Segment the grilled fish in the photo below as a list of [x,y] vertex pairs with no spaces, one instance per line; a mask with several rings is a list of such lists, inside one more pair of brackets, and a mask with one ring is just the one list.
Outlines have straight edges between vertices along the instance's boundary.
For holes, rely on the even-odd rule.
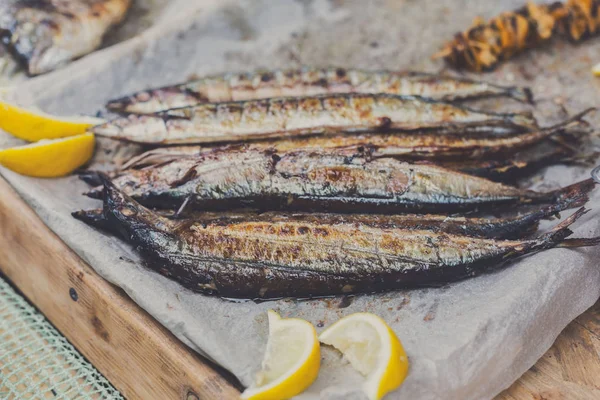
[[487,158],[491,156],[506,155],[531,146],[547,138],[562,135],[578,136],[588,134],[592,131],[590,125],[581,119],[588,113],[596,109],[588,109],[568,120],[550,127],[514,135],[500,135],[479,133],[475,136],[462,133],[449,133],[442,135],[435,132],[411,133],[379,133],[348,135],[315,136],[284,140],[259,142],[254,145],[266,148],[272,148],[280,152],[285,152],[297,150],[330,150],[346,154],[353,154],[359,152],[368,152],[370,156],[378,158],[389,157],[412,160],[433,159],[438,161],[442,159],[457,159],[462,160]]
[[[280,153],[270,150],[242,148],[238,150],[217,150],[139,170],[125,170],[113,180],[119,188],[145,205],[160,208],[178,208],[186,201],[192,206],[205,210],[210,208],[253,207],[263,209],[286,209],[340,212],[384,213],[402,211],[434,212],[483,209],[504,204],[555,204],[576,193],[587,193],[595,186],[591,179],[561,190],[545,193],[524,190],[431,165],[411,164],[388,158],[374,159],[358,155],[350,156],[303,151]],[[93,198],[101,195],[102,190],[93,190],[87,194]]]
[[297,98],[278,98],[237,102],[203,104],[192,107],[168,110],[154,115],[129,114],[92,128],[93,132],[99,135],[138,143],[153,144],[186,144],[243,141],[261,139],[276,139],[318,134],[356,133],[378,131],[406,131],[429,130],[452,132],[496,130],[519,132],[537,129],[537,123],[530,113],[503,114],[482,112],[444,102],[409,96],[357,94],[336,94]]
[[[417,162],[432,162],[450,169],[499,181],[511,181],[533,172],[546,165],[584,161],[593,156],[582,149],[585,139],[591,131],[589,124],[580,119],[583,113],[563,123],[537,131],[506,137],[485,136],[476,137],[464,135],[453,141],[451,135],[439,135],[425,132],[418,135],[391,134],[378,134],[338,135],[325,138],[315,137],[276,141],[254,142],[251,147],[267,149],[271,148],[277,151],[318,150],[344,155],[365,154],[373,158],[389,157],[413,160]],[[174,161],[183,158],[196,157],[203,152],[213,151],[211,147],[193,146],[171,146],[152,149],[133,157],[121,166],[121,169],[140,168]],[[533,144],[536,139],[547,135],[552,137]]]
[[573,233],[568,227],[586,212],[581,209],[551,230],[534,239],[510,241],[476,238],[422,230],[386,229],[350,224],[326,225],[317,221],[287,222],[236,222],[221,224],[209,224],[192,220],[168,220],[143,207],[121,192],[110,182],[105,183],[104,214],[108,221],[122,236],[137,248],[150,267],[193,291],[233,298],[257,298],[304,297],[386,291],[397,289],[437,285],[473,276],[487,270],[499,268],[505,262],[520,256],[555,247],[576,247],[597,245],[600,238],[565,240]]
[[0,36],[10,52],[23,64],[30,75],[35,75],[51,71],[75,58],[85,55],[100,46],[103,37],[110,27],[120,22],[130,6],[131,0],[72,0],[68,1],[46,0],[3,0],[0,5]]
[[105,107],[109,110],[119,112],[149,114],[174,108],[186,107],[208,102],[213,103],[279,97],[293,97],[340,93],[385,93],[399,95],[415,95],[440,100],[451,101],[494,96],[507,96],[523,102],[532,102],[532,93],[528,88],[511,86],[500,86],[484,82],[455,77],[416,72],[371,71],[356,69],[332,68],[305,68],[243,73],[229,73],[221,75],[211,76],[185,83],[141,91],[121,98],[110,100]]
[[[279,222],[320,224],[327,225],[346,225],[365,226],[382,229],[401,229],[430,230],[437,233],[444,232],[450,234],[501,239],[523,238],[535,231],[540,220],[551,218],[563,210],[583,206],[589,199],[587,193],[580,192],[564,198],[556,204],[542,207],[519,215],[505,218],[493,218],[454,216],[435,214],[411,214],[389,215],[365,214],[299,213],[266,212],[258,214],[247,212],[198,212],[186,213],[185,218],[193,220],[197,223],[226,225],[233,223]],[[113,227],[105,217],[102,208],[101,209],[83,210],[72,213],[74,217],[104,231],[113,232]],[[155,211],[158,215],[168,218],[181,218],[170,211]]]

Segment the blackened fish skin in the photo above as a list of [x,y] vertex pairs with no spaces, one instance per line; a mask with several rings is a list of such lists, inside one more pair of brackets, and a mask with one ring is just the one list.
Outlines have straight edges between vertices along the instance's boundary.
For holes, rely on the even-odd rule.
[[[251,207],[263,210],[290,210],[362,213],[395,213],[400,212],[439,213],[491,208],[508,204],[558,204],[569,198],[591,191],[595,184],[591,179],[557,191],[542,193],[521,189],[431,165],[411,164],[392,159],[372,159],[362,156],[348,156],[310,152],[277,153],[269,150],[240,148],[236,150],[219,150],[177,160],[144,169],[123,171],[114,180],[116,186],[146,206],[167,209],[177,209],[187,200],[191,207],[203,210],[228,209],[235,207]],[[101,190],[92,190],[89,197],[99,197]]]
[[559,246],[572,247],[598,244],[600,238],[576,239],[570,243],[564,240],[573,233],[567,228],[585,212],[582,208],[550,231],[534,239],[510,241],[475,238],[428,231],[395,229],[389,230],[349,224],[337,225],[324,225],[317,222],[245,222],[220,225],[211,225],[186,221],[172,221],[161,217],[140,205],[121,192],[111,182],[105,181],[104,216],[122,236],[138,249],[151,268],[175,280],[193,291],[233,298],[265,298],[326,296],[340,294],[377,292],[442,284],[476,275],[483,271],[498,268],[506,261],[527,254]]
[[335,67],[325,68],[316,68],[305,67],[297,69],[268,70],[245,73],[229,73],[207,77],[184,83],[141,91],[127,96],[109,101],[105,107],[111,111],[127,113],[150,114],[170,109],[193,106],[201,103],[235,101],[280,97],[293,97],[340,93],[384,93],[398,95],[415,95],[443,101],[452,101],[495,96],[507,96],[523,102],[532,102],[532,94],[528,88],[511,86],[501,86],[485,82],[450,76],[416,72],[373,71]]
[[[310,224],[364,226],[382,229],[427,230],[439,233],[498,239],[516,239],[526,237],[537,229],[540,220],[552,218],[560,212],[564,210],[583,206],[589,199],[588,193],[573,193],[573,196],[565,198],[556,204],[543,207],[515,216],[500,218],[453,216],[437,214],[405,214],[393,215],[359,214],[303,213],[266,212],[260,214],[249,212],[195,212],[187,213],[182,217],[197,224],[206,224],[222,226],[235,223],[281,222],[294,223],[306,223]],[[113,232],[113,227],[105,217],[102,209],[80,210],[71,214],[76,218],[102,231]],[[171,211],[155,211],[157,215],[173,219],[175,214]]]
[[207,103],[191,107],[174,109],[151,115],[130,114],[91,128],[92,132],[101,136],[144,144],[164,145],[216,143],[299,137],[311,135],[332,135],[342,133],[357,133],[379,131],[413,131],[434,130],[442,132],[487,131],[507,133],[535,130],[539,127],[534,117],[529,113],[493,113],[480,111],[450,103],[413,96],[399,96],[384,94],[365,94],[352,93],[299,97],[289,97],[222,103]]

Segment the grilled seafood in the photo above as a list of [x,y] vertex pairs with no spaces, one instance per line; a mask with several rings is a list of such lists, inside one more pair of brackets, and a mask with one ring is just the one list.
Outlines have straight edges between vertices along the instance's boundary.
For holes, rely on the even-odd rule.
[[[390,157],[417,161],[432,162],[447,168],[499,181],[513,181],[520,176],[531,173],[548,164],[569,163],[591,159],[592,155],[582,147],[591,131],[590,125],[581,119],[583,112],[573,118],[549,128],[513,136],[479,135],[475,136],[463,135],[442,135],[426,132],[415,135],[399,133],[395,134],[373,134],[339,135],[328,137],[313,137],[274,141],[262,141],[251,144],[253,148],[273,149],[279,152],[316,150],[349,156],[361,154],[371,158]],[[196,157],[204,152],[215,151],[209,147],[195,146],[172,146],[152,149],[133,157],[121,166],[122,171],[131,168],[139,169],[145,167],[173,161],[183,158]],[[545,136],[550,138],[535,141]]]
[[169,220],[154,213],[135,202],[107,181],[104,190],[104,215],[122,236],[137,248],[150,267],[194,291],[234,298],[259,298],[300,297],[387,291],[396,289],[437,285],[473,276],[486,270],[498,268],[505,262],[522,255],[556,247],[575,247],[596,245],[600,242],[599,238],[567,240],[572,233],[568,227],[586,212],[581,209],[551,230],[534,239],[510,241],[476,238],[421,230],[385,229],[349,224],[325,225],[318,221],[234,222],[224,224],[197,222],[193,220]]
[[[388,158],[373,159],[359,155],[350,156],[301,151],[281,153],[270,150],[241,148],[236,150],[220,149],[138,170],[125,170],[113,180],[119,188],[145,205],[160,208],[179,208],[185,201],[195,208],[230,208],[234,206],[248,206],[265,209],[323,210],[337,212],[385,213],[399,211],[434,212],[483,209],[504,204],[555,204],[577,193],[587,193],[595,186],[591,179],[554,192],[542,193],[520,189],[431,165],[411,164]],[[103,192],[93,189],[88,195],[97,197]]]
[[497,130],[519,132],[537,129],[537,123],[530,113],[504,114],[482,112],[444,102],[434,101],[418,97],[406,96],[358,94],[335,94],[297,98],[279,98],[238,102],[201,104],[193,107],[168,110],[154,115],[141,115],[133,114],[93,127],[92,131],[101,136],[147,144],[186,144],[224,142],[293,137],[317,134],[356,133],[378,131],[404,131],[427,130],[454,132]]
[[10,52],[23,64],[30,75],[35,75],[51,71],[73,59],[89,53],[100,46],[103,36],[109,28],[122,20],[132,0],[72,0],[68,1],[46,0],[3,0],[0,6],[0,36]]
[[524,50],[538,45],[557,35],[563,35],[574,41],[578,41],[596,34],[600,32],[600,0],[569,0],[565,3],[556,2],[548,5],[529,3],[524,7],[513,12],[507,12],[487,22],[480,18],[476,19],[471,28],[464,32],[456,35],[434,58],[440,57],[456,68],[463,68],[478,71],[492,70],[501,62]]
[[[492,218],[453,216],[434,214],[411,214],[389,215],[365,214],[297,213],[267,212],[259,214],[246,212],[242,213],[230,212],[217,213],[213,212],[198,212],[186,213],[185,218],[193,220],[197,223],[226,225],[232,223],[284,222],[295,223],[319,223],[325,225],[344,225],[365,226],[382,229],[399,229],[430,230],[438,233],[442,232],[458,235],[502,239],[511,239],[525,237],[536,230],[540,220],[551,218],[563,210],[583,206],[588,200],[588,193],[574,193],[573,197],[564,198],[556,204],[542,207],[516,216],[501,218]],[[105,217],[102,208],[101,209],[83,210],[72,213],[74,217],[104,231],[114,232],[113,227]],[[172,219],[177,217],[170,211],[155,211],[158,215]]]
[[338,93],[385,93],[399,95],[415,95],[440,100],[449,101],[492,96],[506,96],[525,102],[532,102],[532,94],[528,88],[509,86],[502,86],[455,77],[416,72],[371,71],[355,69],[333,68],[305,68],[267,71],[259,71],[248,73],[231,73],[208,77],[180,84],[141,91],[131,95],[109,101],[106,106],[108,110],[119,112],[149,114],[174,108],[186,107],[208,102],[215,103],[277,97],[294,97]]

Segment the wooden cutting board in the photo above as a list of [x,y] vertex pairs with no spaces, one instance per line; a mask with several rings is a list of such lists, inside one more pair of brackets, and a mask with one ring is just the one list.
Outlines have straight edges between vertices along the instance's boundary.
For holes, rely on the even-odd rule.
[[188,400],[211,399],[234,399],[239,397],[239,391],[208,363],[189,349],[136,304],[120,289],[104,280],[47,228],[30,207],[25,204],[4,179],[0,178],[0,270],[105,377],[128,399],[177,399]]
[[[104,280],[47,228],[34,212],[14,191],[4,179],[0,178],[0,269],[19,289],[127,399],[179,399],[188,400],[211,399],[235,399],[239,397],[239,389],[232,379],[226,379],[224,371],[219,370],[188,348],[139,307],[120,289]],[[595,306],[571,323],[559,337],[554,345],[532,369],[495,400],[511,400],[532,399],[539,400],[600,399],[600,301]]]

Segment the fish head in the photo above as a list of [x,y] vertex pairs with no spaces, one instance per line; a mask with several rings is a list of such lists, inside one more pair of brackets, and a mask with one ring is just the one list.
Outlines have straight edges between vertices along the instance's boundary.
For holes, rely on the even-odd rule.
[[147,115],[129,114],[129,115],[115,119],[91,128],[92,132],[98,135],[117,139],[130,141],[134,142],[138,141],[146,143],[160,143],[167,139],[168,131],[165,119],[157,115]]
[[55,46],[55,39],[61,36],[60,24],[54,19],[48,17],[48,10],[43,8],[25,7],[20,9],[15,13],[14,18],[11,22],[9,28],[3,32],[3,41],[20,62],[27,66],[27,72],[31,75],[35,75],[50,71],[56,67],[64,57],[63,51]]

